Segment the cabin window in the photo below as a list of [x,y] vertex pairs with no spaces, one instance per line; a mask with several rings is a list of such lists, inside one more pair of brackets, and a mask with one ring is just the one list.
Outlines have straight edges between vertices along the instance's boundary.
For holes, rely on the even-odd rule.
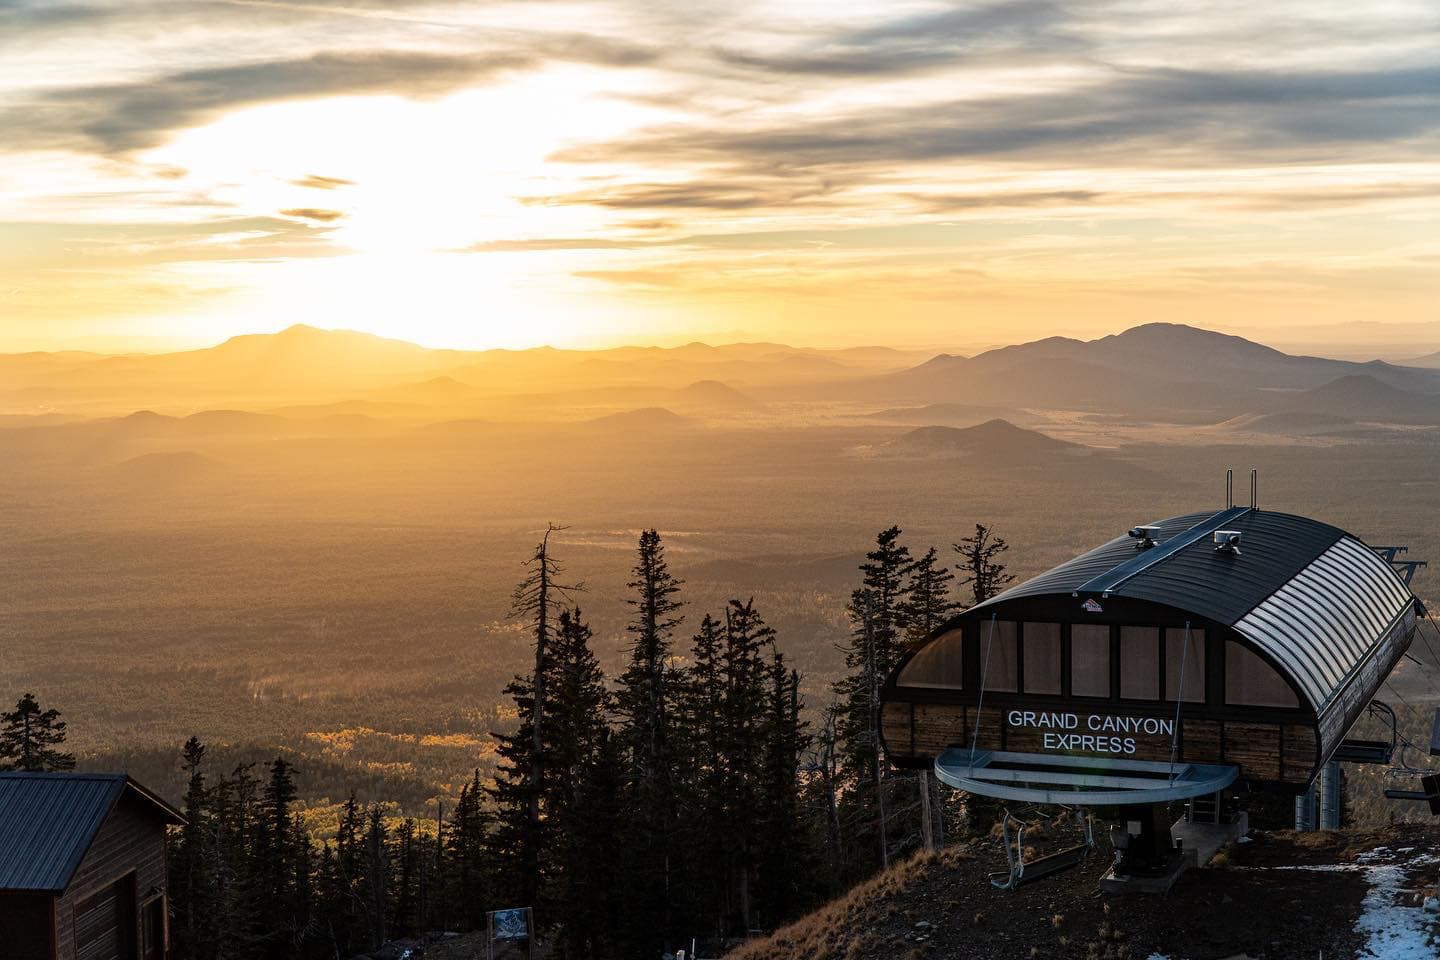
[[1090,624],[1076,624],[1071,627],[1071,694],[1075,696],[1098,697],[1109,697],[1111,692],[1110,651],[1110,628],[1104,625]]
[[1122,699],[1147,700],[1159,700],[1160,684],[1160,649],[1158,628],[1125,626],[1121,628],[1120,646],[1121,694]]
[[1012,621],[996,621],[982,621],[979,626],[979,650],[983,689],[1000,692],[1018,692],[1018,657],[1017,624]]
[[918,650],[902,669],[897,680],[898,686],[958,689],[963,689],[963,634],[959,628],[943,634]]
[[[1173,701],[1178,698],[1186,702],[1205,702],[1205,635],[1203,630],[1172,628],[1165,632],[1165,699]],[[1181,690],[1181,667],[1183,657],[1183,690]]]
[[1060,623],[1025,622],[1023,629],[1023,676],[1025,693],[1058,695],[1061,691],[1061,646]]
[[1284,678],[1258,655],[1239,643],[1231,641],[1226,644],[1226,703],[1233,705],[1291,708],[1299,706],[1295,694]]

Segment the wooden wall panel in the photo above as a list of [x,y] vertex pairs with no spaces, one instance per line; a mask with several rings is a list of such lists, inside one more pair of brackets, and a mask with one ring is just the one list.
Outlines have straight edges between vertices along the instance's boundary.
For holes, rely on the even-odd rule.
[[1283,729],[1281,780],[1297,783],[1307,783],[1314,773],[1316,758],[1316,729],[1307,725],[1286,725]]
[[900,702],[888,702],[881,705],[881,731],[886,750],[898,756],[914,756],[912,713],[913,708],[911,704]]
[[973,716],[964,706],[943,704],[916,704],[914,708],[915,742],[916,755],[933,757],[952,746],[968,745],[967,718],[973,723]]
[[1225,762],[1242,767],[1242,776],[1251,779],[1276,781],[1281,778],[1280,725],[1225,721]]
[[1220,721],[1206,720],[1185,720],[1182,725],[1181,755],[1186,761],[1196,763],[1219,763],[1223,760],[1222,745],[1222,725]]

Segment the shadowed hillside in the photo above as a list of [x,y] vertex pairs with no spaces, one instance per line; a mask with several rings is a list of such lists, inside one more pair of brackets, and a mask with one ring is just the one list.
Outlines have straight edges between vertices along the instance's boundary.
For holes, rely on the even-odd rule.
[[1440,423],[1440,396],[1416,393],[1397,388],[1368,374],[1356,374],[1339,378],[1295,397],[1287,403],[1294,411],[1347,417],[1353,420],[1372,420],[1384,422],[1416,424]]
[[932,426],[917,428],[887,443],[884,450],[893,455],[910,456],[962,456],[985,457],[1001,463],[1020,463],[1041,462],[1051,458],[1089,455],[1092,451],[1082,445],[1056,439],[1039,432],[1018,427],[1004,419],[994,419],[973,427],[963,428]]
[[1112,852],[1104,838],[1081,867],[1006,892],[992,888],[987,873],[1004,867],[1004,856],[996,840],[969,841],[935,853],[920,853],[865,882],[806,917],[730,952],[729,960],[892,960],[898,958],[941,960],[1029,960],[1046,957],[1074,960],[1262,956],[1279,960],[1309,960],[1316,957],[1432,957],[1436,923],[1417,903],[1432,882],[1433,858],[1440,849],[1440,830],[1429,827],[1403,831],[1256,834],[1251,842],[1224,850],[1209,866],[1185,871],[1167,897],[1102,898],[1094,893],[1097,880],[1109,865]]

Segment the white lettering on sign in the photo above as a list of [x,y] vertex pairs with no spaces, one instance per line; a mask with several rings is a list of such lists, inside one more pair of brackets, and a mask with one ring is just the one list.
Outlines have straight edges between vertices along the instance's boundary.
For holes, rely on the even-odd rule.
[[[1120,736],[1116,734],[1134,734],[1174,736],[1174,721],[1161,718],[1094,714],[1087,715],[1083,721],[1076,713],[1062,712],[1010,710],[1007,717],[1010,727],[1029,727],[1044,730],[1042,745],[1044,750],[1068,750],[1099,753],[1135,754],[1138,744],[1133,736]],[[1083,728],[1091,733],[1069,733]]]

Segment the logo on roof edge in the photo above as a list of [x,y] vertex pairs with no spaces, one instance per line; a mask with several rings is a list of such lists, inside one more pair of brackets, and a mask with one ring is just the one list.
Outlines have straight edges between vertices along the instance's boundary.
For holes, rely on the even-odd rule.
[[1093,598],[1089,598],[1081,605],[1083,610],[1092,613],[1099,613],[1103,612],[1103,607],[1099,601]]

